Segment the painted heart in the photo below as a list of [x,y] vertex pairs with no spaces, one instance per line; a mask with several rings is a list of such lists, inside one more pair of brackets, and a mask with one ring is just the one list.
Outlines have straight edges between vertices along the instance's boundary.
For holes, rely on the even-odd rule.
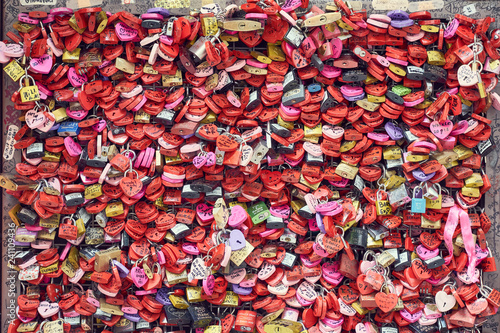
[[74,67],[71,67],[68,71],[67,77],[68,76],[69,83],[74,87],[80,87],[85,83],[89,80],[88,79],[86,75],[79,75],[76,71]]
[[126,196],[131,197],[135,196],[137,194],[142,190],[143,186],[143,184],[140,179],[133,179],[129,177],[123,177],[120,181],[120,187]]
[[305,142],[303,145],[303,149],[307,152],[313,156],[318,157],[323,155],[323,153],[319,144],[315,144],[310,142]]
[[230,232],[229,243],[229,244],[232,250],[235,251],[239,250],[245,247],[246,245],[245,237],[243,233],[238,229],[234,229]]
[[38,308],[39,313],[43,318],[47,318],[58,313],[59,311],[59,307],[58,303],[50,303],[46,301],[42,301],[44,302],[41,302]]
[[383,312],[387,313],[393,309],[397,304],[398,300],[398,296],[395,294],[390,293],[388,294],[382,292],[378,292],[375,297],[375,300],[377,305]]
[[481,299],[476,299],[474,302],[470,303],[466,302],[466,306],[469,311],[472,315],[477,315],[483,312],[488,306],[488,301],[484,298],[479,298]]
[[49,73],[51,69],[53,64],[53,60],[52,57],[47,54],[44,55],[38,58],[33,58],[30,62],[31,70],[37,73],[43,74],[47,74]]
[[145,124],[143,128],[144,131],[147,136],[153,140],[157,140],[162,136],[165,131],[165,129],[164,125],[160,124]]
[[360,293],[363,295],[366,295],[372,293],[374,290],[371,286],[364,281],[366,276],[365,274],[360,274],[356,279],[356,284]]
[[466,65],[461,65],[463,66],[460,66],[457,72],[458,80],[460,86],[465,87],[469,87],[473,86],[478,83],[478,80],[477,73],[473,72],[470,66]]
[[130,272],[130,273],[132,280],[137,287],[140,288],[145,285],[148,280],[148,279],[143,269],[139,267],[135,266],[134,266]]
[[419,237],[420,240],[422,244],[423,245],[430,250],[434,250],[434,249],[438,248],[441,243],[441,241],[438,237],[436,233],[431,234],[427,232],[423,232]]
[[430,125],[430,129],[433,134],[440,139],[443,139],[447,137],[451,132],[453,128],[453,123],[449,120],[447,120],[443,122],[433,121]]
[[435,303],[439,311],[444,313],[450,310],[454,307],[456,303],[456,298],[452,295],[450,295],[443,291],[438,291],[435,296]]
[[207,161],[207,158],[204,156],[195,156],[193,159],[193,165],[198,169],[199,169],[205,165]]
[[32,129],[36,129],[41,127],[45,124],[46,118],[43,112],[38,112],[34,110],[29,110],[25,115],[25,121],[28,126]]

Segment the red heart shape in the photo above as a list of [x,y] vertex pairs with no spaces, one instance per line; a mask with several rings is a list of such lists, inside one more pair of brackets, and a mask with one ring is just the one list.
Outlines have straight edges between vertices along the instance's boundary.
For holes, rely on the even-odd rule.
[[140,179],[134,179],[127,177],[123,177],[120,181],[120,187],[126,196],[131,197],[135,196],[137,194],[142,190],[143,184]]
[[375,297],[375,300],[377,305],[382,311],[386,313],[392,310],[396,306],[398,301],[398,296],[395,294],[391,294],[393,293],[386,294],[382,292],[378,292]]

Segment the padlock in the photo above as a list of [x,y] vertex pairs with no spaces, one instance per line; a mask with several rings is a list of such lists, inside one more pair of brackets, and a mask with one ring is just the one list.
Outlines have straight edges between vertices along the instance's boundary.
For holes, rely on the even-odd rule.
[[244,332],[248,332],[253,331],[253,330],[255,326],[255,321],[257,314],[255,311],[241,309],[237,311],[234,329],[237,331]]
[[388,200],[380,200],[382,194],[381,191],[383,190],[378,190],[376,195],[377,199],[375,203],[376,207],[377,215],[384,215],[384,216],[393,214],[392,213],[392,209]]
[[418,186],[414,188],[413,192],[413,196],[411,202],[411,212],[414,213],[425,213],[426,209],[426,199],[423,198],[423,189]]

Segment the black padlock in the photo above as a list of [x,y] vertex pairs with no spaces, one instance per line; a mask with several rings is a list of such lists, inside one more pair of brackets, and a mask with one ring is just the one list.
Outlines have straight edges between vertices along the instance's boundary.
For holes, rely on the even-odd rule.
[[197,192],[204,192],[204,193],[212,191],[219,185],[219,181],[207,181],[203,179],[196,179],[189,185],[191,186],[191,190],[193,190]]
[[437,329],[439,333],[446,333],[448,332],[448,328],[445,320],[444,317],[440,317],[438,318],[436,323]]
[[402,271],[406,268],[410,267],[411,265],[411,256],[410,252],[406,251],[401,251],[396,259],[397,260],[393,263],[395,272],[396,271]]
[[300,85],[300,81],[297,74],[294,70],[288,71],[285,75],[283,82],[283,93],[285,93],[293,89],[297,89]]
[[57,130],[50,130],[46,132],[41,131],[37,129],[34,132],[37,137],[42,140],[45,140],[51,137],[57,136]]
[[143,319],[141,318],[136,324],[136,330],[145,329],[143,330],[150,329],[151,329],[151,324]]
[[369,232],[365,229],[354,227],[353,227],[348,230],[347,236],[346,234],[345,238],[346,242],[347,242],[351,245],[359,246],[365,248],[367,247],[368,233]]
[[291,131],[284,127],[276,123],[272,123],[274,124],[271,124],[271,132],[278,135],[279,136],[284,138],[292,136],[291,135]]
[[407,66],[406,69],[407,75],[406,73],[406,78],[411,79],[409,80],[421,81],[425,79],[424,75],[424,71],[421,67],[413,66]]
[[367,226],[367,231],[370,236],[375,240],[377,241],[382,239],[388,236],[390,232],[389,231],[386,227],[380,224],[376,223],[372,223]]
[[211,312],[208,307],[204,306],[197,306],[191,305],[188,309],[190,316],[191,314],[192,322],[192,326],[195,328],[205,327],[209,325],[210,323],[214,318],[213,314]]
[[298,257],[299,256],[293,253],[286,252],[283,260],[281,263],[282,266],[288,269],[293,269],[297,261]]
[[222,188],[219,186],[212,190],[213,191],[206,192],[205,198],[209,201],[215,201],[218,199],[223,197],[223,195]]
[[445,260],[439,255],[435,256],[435,257],[425,260],[424,259],[424,264],[428,267],[426,268],[433,269],[439,267],[445,264]]
[[316,166],[320,166],[323,165],[324,161],[324,156],[326,155],[315,156],[307,152],[305,158],[305,162],[312,165]]
[[424,77],[429,80],[432,81],[436,82],[440,82],[442,83],[446,81],[448,73],[447,70],[439,66],[433,65],[431,65],[427,63],[425,63],[423,67],[424,73]]
[[34,256],[36,255],[32,249],[29,250],[25,251],[18,251],[14,256],[14,264],[16,265],[20,265],[26,262]]
[[290,106],[304,101],[305,99],[305,92],[304,85],[300,84],[298,88],[287,91],[282,97],[282,104],[286,106]]
[[313,214],[307,205],[305,205],[297,211],[298,215],[302,217],[307,219],[311,219],[315,218],[315,214]]
[[165,305],[164,308],[166,314],[167,320],[168,323],[174,325],[180,326],[181,325],[187,325],[191,323],[192,322],[192,318],[188,310],[175,308],[173,305]]
[[293,144],[291,144],[287,146],[280,144],[277,145],[276,151],[280,154],[292,154],[295,150],[295,144],[291,143]]
[[483,141],[479,141],[479,142],[476,147],[478,151],[479,154],[484,157],[485,156],[489,155],[496,147],[496,145],[493,140],[491,136],[488,140]]
[[67,206],[71,207],[72,206],[76,206],[84,203],[85,201],[84,194],[80,192],[74,192],[76,193],[72,193],[63,195],[64,201],[66,205]]
[[[96,253],[100,251],[100,249],[93,247],[88,246],[86,247],[81,247],[79,254],[84,260],[88,261],[95,257]],[[127,233],[122,233],[122,235],[125,234]]]
[[393,102],[399,105],[404,105],[404,100],[402,97],[391,91],[387,91],[386,95],[385,93],[386,98],[387,98]]
[[177,223],[174,227],[170,229],[170,231],[173,235],[176,240],[182,239],[183,238],[191,234],[192,233],[192,229],[191,229],[186,225],[182,223]]
[[[97,311],[93,314],[94,317],[99,319],[108,321],[112,319],[112,314],[103,311],[99,308],[97,308]],[[66,322],[66,319],[65,320]]]
[[325,91],[324,94],[323,99],[320,106],[320,110],[323,114],[324,113],[329,109],[334,107],[337,103],[335,99],[331,97],[331,95],[327,92],[329,91]]
[[39,217],[37,213],[35,211],[25,207],[23,207],[17,214],[18,219],[26,224],[33,225],[38,221]]
[[26,157],[30,159],[35,158],[39,158],[44,156],[45,154],[44,147],[43,143],[39,142],[35,142],[26,148]]
[[261,103],[261,95],[260,90],[256,90],[251,92],[249,97],[249,101],[245,109],[248,111],[251,111],[258,107]]
[[410,324],[409,326],[412,331],[416,333],[433,333],[437,331],[438,329],[437,325],[436,324],[428,325],[422,325],[417,321],[415,322]]
[[312,65],[321,72],[324,68],[324,64],[316,53],[314,53],[311,58],[311,65]]
[[201,195],[200,192],[196,191],[192,188],[190,184],[185,184],[187,185],[183,185],[181,196],[182,198],[195,199],[200,198]]
[[162,28],[162,22],[158,20],[150,19],[144,19],[146,20],[142,20],[141,26],[144,28],[149,29],[158,29]]
[[164,125],[169,126],[174,124],[175,112],[172,110],[163,109],[160,113],[158,113],[154,119],[157,123],[160,123]]
[[294,26],[290,26],[289,30],[287,32],[283,38],[288,43],[296,48],[299,48],[306,37],[304,33],[298,27]]
[[283,218],[278,217],[271,215],[267,218],[266,223],[266,228],[269,229],[280,229],[285,227],[285,225],[283,219]]
[[126,233],[128,232],[123,232],[121,233],[120,244],[120,248],[125,249],[129,248],[130,244],[130,236]]
[[356,69],[352,70],[342,71],[342,78],[344,81],[353,82],[359,82],[363,81],[367,79],[367,75],[366,71],[363,71],[359,69]]

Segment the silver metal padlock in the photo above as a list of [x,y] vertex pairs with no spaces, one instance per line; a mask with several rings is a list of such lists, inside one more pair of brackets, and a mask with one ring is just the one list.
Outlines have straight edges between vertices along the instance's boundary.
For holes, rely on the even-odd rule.
[[265,144],[262,140],[259,140],[255,146],[253,146],[253,153],[252,157],[250,161],[251,162],[255,164],[259,164],[266,155],[268,152],[270,147]]
[[255,90],[251,92],[249,97],[249,101],[246,107],[244,108],[248,111],[254,110],[256,108],[261,104],[261,94],[259,90]]
[[271,215],[267,218],[266,223],[266,228],[271,229],[279,229],[284,228],[285,224],[284,223],[283,218],[278,217]]
[[84,203],[85,199],[84,198],[84,194],[80,192],[77,192],[73,193],[67,194],[63,196],[66,206],[76,206]]
[[326,155],[316,156],[315,156],[307,152],[305,158],[306,163],[319,166],[323,165],[324,161],[324,156]]
[[17,214],[18,219],[26,224],[33,225],[37,222],[39,218],[37,213],[35,211],[25,207],[23,207]]
[[174,124],[175,112],[172,110],[163,109],[161,112],[156,115],[155,120],[155,121],[164,125],[172,125]]
[[300,84],[300,82],[298,76],[294,70],[288,71],[285,75],[283,82],[283,92],[285,93],[289,91],[290,90],[298,88]]
[[206,193],[206,200],[211,201],[215,201],[219,198],[222,198],[223,196],[222,189],[221,187],[217,187],[211,191]]
[[367,226],[367,230],[369,234],[373,239],[377,241],[382,239],[388,236],[390,232],[387,228],[377,223],[373,223]]
[[296,48],[299,48],[303,41],[306,37],[302,31],[298,28],[295,26],[290,26],[289,30],[287,32],[283,38],[286,41]]
[[292,136],[291,135],[291,131],[284,127],[276,123],[272,123],[274,124],[271,124],[271,131],[279,136],[284,138]]
[[182,223],[178,223],[169,231],[173,234],[175,239],[178,240],[183,238],[192,233],[192,230],[186,225]]
[[403,159],[401,158],[397,159],[391,160],[386,160],[386,169],[392,169],[402,167],[403,163]]
[[44,156],[45,155],[43,143],[39,142],[35,142],[27,147],[26,152],[26,157],[30,159],[33,158],[39,158]]
[[414,80],[421,81],[425,79],[424,76],[424,71],[421,67],[413,66],[407,66],[406,69],[406,73],[407,71],[406,77],[411,80]]
[[182,191],[181,193],[181,197],[184,198],[192,199],[196,199],[200,197],[200,193],[192,188],[190,184],[185,184],[187,185],[183,185]]
[[106,227],[108,220],[108,218],[105,213],[105,210],[104,210],[95,215],[95,219],[99,226],[103,228]]
[[287,91],[282,97],[282,104],[286,106],[290,106],[297,103],[303,102],[305,99],[305,92],[304,85],[299,85],[298,88]]

